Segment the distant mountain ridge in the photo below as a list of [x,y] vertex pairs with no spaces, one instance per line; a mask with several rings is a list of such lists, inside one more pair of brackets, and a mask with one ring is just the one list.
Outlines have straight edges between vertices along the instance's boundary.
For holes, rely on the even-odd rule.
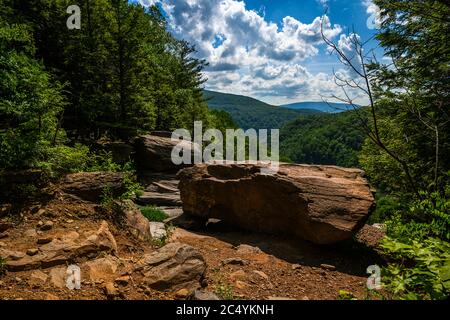
[[286,104],[279,107],[288,109],[297,110],[315,110],[327,113],[339,113],[352,110],[354,109],[351,105],[342,103],[336,103],[316,102],[297,102],[299,103]]
[[208,105],[211,109],[222,110],[228,112],[239,127],[246,129],[252,128],[257,129],[279,129],[288,123],[302,116],[322,113],[322,111],[304,108],[297,110],[271,105],[250,97],[204,90],[204,96],[207,101]]

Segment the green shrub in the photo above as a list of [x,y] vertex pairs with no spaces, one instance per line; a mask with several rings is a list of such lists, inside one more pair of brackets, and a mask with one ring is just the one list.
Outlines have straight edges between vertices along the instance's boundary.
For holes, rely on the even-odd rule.
[[128,163],[122,166],[114,162],[113,157],[111,152],[101,151],[97,153],[90,153],[90,159],[87,163],[85,170],[87,172],[96,172],[103,171],[112,172],[131,171],[135,171],[131,169],[133,167],[131,163]]
[[81,144],[77,144],[73,147],[66,146],[64,145],[60,145],[52,147],[47,148],[42,156],[43,160],[38,165],[40,168],[45,169],[50,172],[52,176],[57,176],[68,173],[72,173],[83,172],[86,168],[90,158],[89,152],[89,148],[86,146]]
[[356,299],[353,294],[349,292],[344,290],[340,290],[339,292],[338,299],[341,300],[356,300]]
[[214,293],[224,300],[234,300],[235,298],[233,287],[230,284],[228,280],[226,280],[224,276],[217,271],[216,276],[216,281]]
[[126,190],[124,194],[120,197],[120,201],[121,200],[131,199],[137,196],[141,196],[143,193],[143,189],[141,185],[135,180],[134,173],[132,172],[125,172],[123,182]]
[[376,200],[376,209],[372,214],[368,222],[370,224],[378,223],[382,223],[392,218],[393,213],[399,212],[401,210],[405,210],[406,207],[404,201],[398,197],[389,195],[378,195],[377,193]]
[[154,206],[147,206],[143,207],[139,207],[142,213],[149,221],[158,222],[162,222],[168,218],[169,217],[165,212],[158,208]]
[[422,240],[429,238],[437,238],[448,241],[450,240],[450,194],[447,186],[447,191],[443,194],[436,192],[431,193],[421,192],[422,199],[413,201],[409,209],[405,209],[394,212],[386,222],[387,230],[387,234],[393,238],[408,243],[413,239]]
[[[121,165],[114,162],[112,154],[110,152],[102,151],[96,153],[90,151],[88,146],[76,143],[74,147],[62,145],[51,147],[43,147],[40,158],[41,160],[37,166],[48,171],[53,176],[59,176],[70,173],[87,172],[98,172],[102,171],[109,172],[127,172],[134,173],[135,169],[133,163],[131,162]],[[133,187],[128,179],[126,182],[131,189]]]
[[387,255],[395,259],[394,263],[389,264],[387,268],[383,269],[383,282],[386,288],[393,293],[395,299],[448,299],[450,296],[450,243],[438,239],[414,240],[409,244],[387,237],[381,242],[381,247]]

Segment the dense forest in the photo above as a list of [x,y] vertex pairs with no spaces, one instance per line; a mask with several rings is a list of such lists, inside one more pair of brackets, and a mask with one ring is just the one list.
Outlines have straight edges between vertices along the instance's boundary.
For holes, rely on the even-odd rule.
[[25,0],[21,1],[0,0],[1,19],[0,24],[0,96],[0,167],[5,168],[52,166],[52,155],[63,151],[67,155],[79,155],[80,150],[74,147],[78,143],[89,145],[100,138],[125,140],[139,133],[154,130],[172,130],[176,128],[192,128],[194,120],[203,120],[204,126],[218,127],[226,125],[221,114],[209,112],[200,87],[205,81],[201,72],[207,62],[191,57],[195,50],[189,43],[173,38],[166,29],[166,23],[162,15],[156,7],[148,9],[124,0],[108,0],[84,1],[81,7],[81,13],[87,21],[80,30],[69,30],[66,26],[68,1]]
[[[390,263],[383,269],[383,280],[390,297],[401,299],[448,299],[450,292],[450,36],[450,7],[446,0],[373,0],[382,10],[382,25],[376,38],[391,62],[387,64],[379,62],[363,50],[361,42],[354,42],[359,59],[348,58],[331,42],[326,42],[347,68],[352,68],[359,80],[350,79],[342,86],[359,89],[368,97],[369,105],[336,115],[322,114],[312,110],[293,110],[277,108],[243,97],[235,97],[236,101],[226,101],[218,94],[213,97],[202,89],[206,81],[202,72],[208,61],[195,59],[195,48],[188,42],[174,38],[169,32],[164,16],[156,6],[148,8],[122,0],[82,1],[80,6],[86,21],[81,30],[70,30],[66,27],[68,0],[0,0],[0,170],[43,169],[53,177],[66,173],[93,170],[126,170],[113,164],[107,155],[98,155],[93,147],[99,140],[126,141],[138,134],[156,130],[191,129],[195,120],[202,120],[205,128],[223,129],[236,127],[281,128],[282,155],[295,162],[355,166],[364,169],[372,185],[377,189],[378,205],[371,221],[383,224],[387,235],[381,246]],[[356,61],[363,62],[358,66],[351,65]]]

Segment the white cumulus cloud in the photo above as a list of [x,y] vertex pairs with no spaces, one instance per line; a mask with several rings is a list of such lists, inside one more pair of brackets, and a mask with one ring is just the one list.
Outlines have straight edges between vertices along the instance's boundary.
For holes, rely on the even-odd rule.
[[[331,75],[321,73],[312,75],[305,66],[306,60],[319,55],[320,50],[327,51],[322,47],[321,26],[323,25],[324,34],[330,39],[337,38],[342,32],[341,26],[332,23],[328,17],[318,17],[306,23],[290,16],[285,16],[279,24],[265,20],[264,10],[249,10],[244,1],[232,0],[144,0],[160,2],[167,15],[169,26],[174,35],[196,45],[199,57],[206,59],[211,64],[205,71],[205,75],[209,79],[205,86],[209,89],[233,93],[252,95],[273,103],[283,103],[298,100],[319,100],[322,95],[337,90]],[[323,5],[327,2],[322,0]]]

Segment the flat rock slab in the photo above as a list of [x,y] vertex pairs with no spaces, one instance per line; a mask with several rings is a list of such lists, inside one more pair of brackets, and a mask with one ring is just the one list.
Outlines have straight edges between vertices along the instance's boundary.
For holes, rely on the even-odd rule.
[[319,244],[331,244],[350,239],[364,224],[374,207],[374,197],[362,170],[336,167],[280,164],[279,172],[271,175],[261,174],[262,165],[238,164],[200,164],[193,167],[184,169],[179,173],[181,197],[183,204],[183,209],[186,214],[207,220],[212,218],[223,220],[229,224],[246,230],[293,236]]
[[124,182],[124,176],[122,173],[104,172],[93,172],[91,173],[84,173],[70,174],[64,177],[60,183],[60,188],[62,192],[71,195],[80,199],[95,202],[99,202],[107,189],[113,196],[118,197],[127,191]]
[[181,289],[198,289],[206,271],[207,266],[204,257],[194,248],[188,245],[179,243],[170,243],[155,252],[151,254],[144,255],[142,259],[138,262],[135,268],[135,272],[141,272],[144,276],[144,283],[155,290],[165,291],[169,290],[175,292]]
[[109,229],[106,221],[103,221],[99,229],[89,234],[82,240],[77,232],[72,232],[60,239],[55,239],[51,242],[40,247],[36,254],[32,256],[23,253],[0,249],[0,256],[6,258],[6,268],[10,271],[21,271],[32,270],[40,268],[48,268],[59,265],[75,262],[81,258],[99,254],[103,252],[117,254],[117,245],[115,240]]
[[168,193],[148,192],[144,192],[143,195],[137,198],[137,202],[140,204],[145,205],[168,206],[181,206],[182,204],[180,196],[180,193]]

